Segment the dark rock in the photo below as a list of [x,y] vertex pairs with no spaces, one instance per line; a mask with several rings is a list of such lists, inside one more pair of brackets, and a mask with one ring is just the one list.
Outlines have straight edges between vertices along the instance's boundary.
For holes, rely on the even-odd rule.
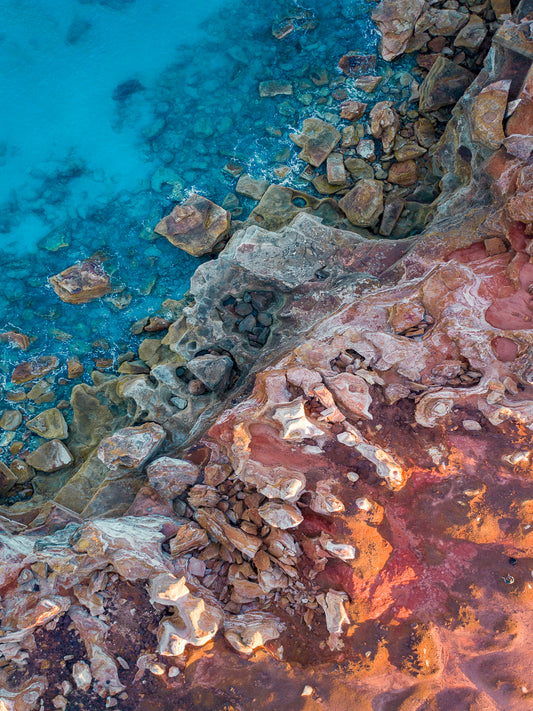
[[187,363],[187,369],[211,391],[220,392],[226,389],[229,384],[231,374],[233,367],[233,360],[228,356],[209,355],[198,356]]
[[454,104],[459,100],[474,78],[472,73],[440,55],[433,65],[429,73],[424,80],[420,88],[420,110],[426,112],[433,111],[442,107]]
[[361,54],[357,52],[349,52],[340,58],[338,65],[341,70],[347,75],[353,77],[357,77],[361,75],[366,74],[374,69],[376,65],[376,55]]

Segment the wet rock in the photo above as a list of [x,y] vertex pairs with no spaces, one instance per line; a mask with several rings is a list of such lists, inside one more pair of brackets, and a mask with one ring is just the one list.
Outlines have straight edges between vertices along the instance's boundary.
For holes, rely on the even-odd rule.
[[398,163],[393,163],[390,168],[388,173],[387,180],[392,183],[405,187],[415,184],[418,178],[418,168],[414,160],[409,160]]
[[12,346],[25,350],[29,347],[30,342],[29,338],[25,334],[15,331],[7,331],[0,334],[0,343],[7,343]]
[[26,458],[27,463],[36,470],[48,473],[64,468],[73,462],[73,458],[70,452],[60,440],[50,440],[39,447],[33,452],[29,454]]
[[460,31],[457,35],[454,42],[454,46],[468,49],[474,51],[479,49],[487,34],[487,29],[482,19],[476,15],[471,15],[468,22]]
[[135,469],[141,467],[161,446],[166,436],[165,430],[159,424],[148,422],[136,427],[128,427],[118,430],[112,435],[103,439],[98,447],[97,456],[102,463],[111,469],[122,467],[129,469]]
[[341,104],[341,118],[346,120],[353,121],[362,117],[365,113],[369,104],[353,100],[349,100],[345,101]]
[[11,378],[11,381],[16,384],[20,384],[41,378],[50,373],[58,368],[60,364],[59,359],[55,356],[42,356],[29,361],[21,363],[14,368]]
[[383,184],[379,181],[368,179],[363,179],[358,181],[355,187],[340,200],[339,204],[352,224],[359,226],[372,226],[376,223],[383,211]]
[[0,419],[0,428],[6,431],[15,431],[19,427],[22,422],[22,415],[20,411],[16,410],[4,410]]
[[291,83],[286,81],[270,80],[260,82],[259,87],[259,93],[261,98],[266,98],[281,95],[293,95],[293,88]]
[[63,302],[74,304],[85,303],[101,297],[110,292],[110,278],[103,266],[102,262],[97,259],[89,259],[78,263],[68,268],[60,273],[49,278],[49,282],[55,292]]
[[256,179],[247,174],[243,174],[239,179],[235,188],[236,192],[257,201],[259,201],[267,189],[269,185],[268,181],[261,179]]
[[503,123],[507,106],[508,95],[511,83],[507,80],[492,83],[483,89],[474,99],[471,111],[472,131],[474,140],[483,145],[494,150],[501,146],[505,138]]
[[367,93],[372,93],[383,79],[383,76],[366,75],[358,77],[354,80],[354,87],[363,91]]
[[61,412],[56,408],[51,408],[40,413],[35,417],[26,423],[26,428],[47,439],[66,439],[68,435],[68,429],[67,424]]
[[384,153],[390,153],[392,149],[393,143],[400,125],[399,117],[391,101],[383,101],[375,104],[370,113],[370,126],[372,135],[377,139],[381,139],[383,147]]
[[174,245],[194,256],[200,256],[210,253],[216,244],[228,234],[230,225],[230,216],[228,212],[203,196],[193,194],[186,200],[174,208],[170,214],[161,220],[155,228],[155,232],[165,237]]
[[81,376],[84,371],[84,367],[77,357],[72,357],[67,360],[67,371],[69,379],[75,379]]
[[316,167],[320,166],[326,159],[341,139],[341,135],[337,129],[331,124],[318,118],[309,118],[304,120],[302,133],[298,134],[289,134],[292,141],[302,149],[299,157],[305,161]]
[[15,484],[19,483],[18,478],[1,460],[0,463],[0,495],[6,494]]
[[472,73],[446,58],[439,56],[420,87],[420,110],[424,112],[430,112],[457,102],[471,83],[474,77]]
[[344,185],[346,182],[346,172],[344,166],[342,154],[336,153],[331,153],[327,159],[327,180],[332,185]]
[[356,52],[349,52],[340,58],[338,65],[341,70],[347,75],[351,77],[356,77],[367,73],[375,68],[376,64],[376,55],[362,54]]
[[425,0],[382,0],[372,14],[372,19],[377,25],[382,37],[380,48],[383,59],[390,61],[404,52],[412,35],[417,21],[427,6]]
[[258,508],[260,516],[271,526],[284,530],[296,527],[303,521],[303,517],[298,507],[288,503],[269,502]]
[[190,372],[205,385],[208,390],[216,392],[222,392],[228,387],[233,367],[233,360],[228,356],[206,355],[198,356],[187,363],[187,367]]
[[374,179],[374,170],[370,164],[361,158],[354,158],[350,157],[345,159],[344,162],[345,166],[355,180],[368,179]]

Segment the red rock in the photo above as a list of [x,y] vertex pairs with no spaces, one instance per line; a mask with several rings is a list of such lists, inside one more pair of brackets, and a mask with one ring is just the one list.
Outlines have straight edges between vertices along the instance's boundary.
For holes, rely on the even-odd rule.
[[99,259],[90,259],[78,263],[58,274],[49,278],[49,282],[56,293],[62,301],[73,304],[85,303],[105,295],[110,291],[110,279]]
[[43,356],[17,365],[14,370],[11,377],[11,382],[18,384],[24,383],[41,378],[60,367],[59,359],[55,356]]

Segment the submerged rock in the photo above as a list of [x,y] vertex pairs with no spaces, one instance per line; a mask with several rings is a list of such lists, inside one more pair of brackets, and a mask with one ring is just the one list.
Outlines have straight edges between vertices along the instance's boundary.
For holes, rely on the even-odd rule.
[[39,379],[50,373],[58,368],[60,364],[59,359],[55,356],[42,356],[32,360],[21,363],[14,368],[11,378],[11,381],[16,384],[20,384]]
[[197,257],[210,253],[218,242],[228,234],[230,225],[230,213],[206,198],[197,194],[193,194],[186,200],[174,208],[171,213],[160,221],[155,228],[155,232],[167,238],[172,244]]
[[85,303],[105,295],[110,291],[110,278],[99,259],[90,259],[78,263],[58,274],[49,278],[49,282],[56,293],[62,301],[73,304]]

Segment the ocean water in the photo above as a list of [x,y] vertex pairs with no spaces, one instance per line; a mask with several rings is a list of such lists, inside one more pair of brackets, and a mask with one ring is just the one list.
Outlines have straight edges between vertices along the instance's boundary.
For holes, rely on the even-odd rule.
[[[299,176],[304,167],[289,136],[310,115],[338,121],[340,100],[333,96],[336,81],[344,81],[336,62],[346,51],[376,52],[379,39],[368,16],[374,4],[365,0],[306,0],[304,5],[278,0],[255,3],[239,0],[27,0],[0,0],[2,23],[0,30],[0,248],[0,330],[19,329],[34,340],[26,353],[0,343],[0,374],[7,389],[13,364],[36,354],[78,355],[91,368],[93,355],[113,355],[136,345],[129,326],[139,317],[156,312],[164,299],[182,297],[199,262],[153,234],[153,226],[179,201],[195,190],[221,203],[237,182],[222,170],[229,159],[238,160],[252,175],[309,189]],[[96,252],[104,257],[118,294],[79,307],[62,303],[47,284],[47,277]],[[272,23],[305,7],[316,17],[316,29],[296,31],[281,41],[272,37]],[[266,79],[291,80],[295,95],[260,99],[257,84]],[[409,62],[390,66],[378,61],[377,70],[386,76],[374,100],[392,91],[398,95],[398,76]],[[347,82],[342,85],[350,98],[365,98]],[[242,219],[254,204],[241,200]],[[281,180],[275,171],[286,165],[289,173]],[[325,70],[328,83],[318,80]]]

